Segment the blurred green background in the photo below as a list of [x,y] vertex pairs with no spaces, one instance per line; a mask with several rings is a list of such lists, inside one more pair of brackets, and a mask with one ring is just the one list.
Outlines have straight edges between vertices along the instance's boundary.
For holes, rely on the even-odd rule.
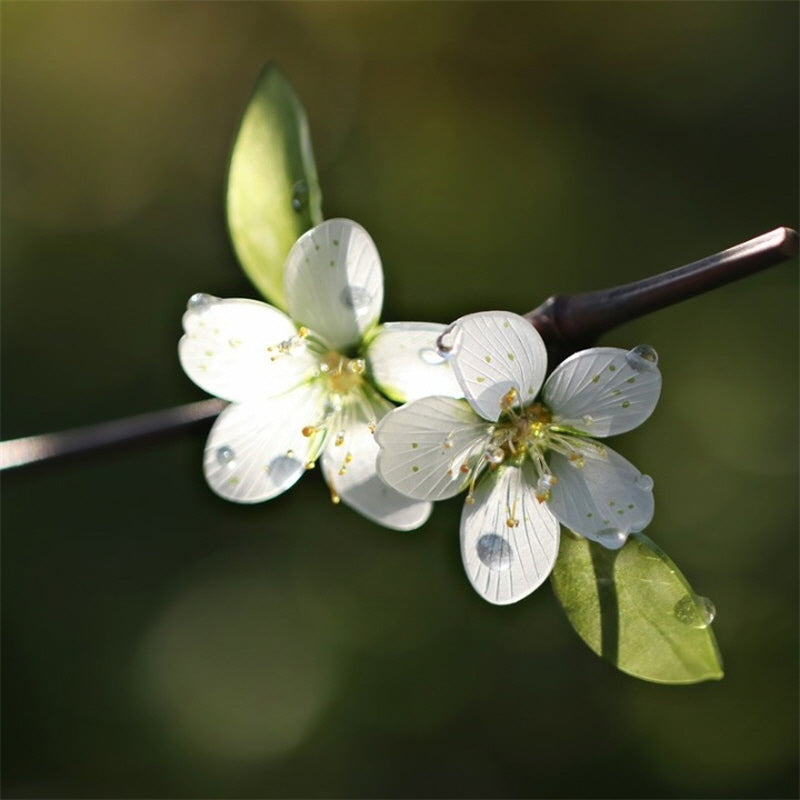
[[[796,260],[607,334],[602,343],[625,347],[648,341],[660,351],[665,393],[651,421],[613,445],[655,479],[656,517],[648,533],[717,606],[716,630],[728,673],[721,683],[671,688],[638,682],[593,655],[572,632],[548,585],[515,607],[493,607],[479,599],[464,576],[458,548],[459,499],[440,504],[428,526],[411,534],[383,530],[330,501],[316,471],[270,504],[239,508],[213,497],[201,476],[202,430],[3,476],[3,794],[7,797],[798,797],[797,268]],[[226,163],[241,112],[264,61],[277,60],[307,107],[324,196],[324,214],[358,219],[377,241],[387,276],[385,319],[449,320],[473,310],[502,308],[525,313],[550,295],[615,285],[686,263],[781,225],[798,224],[798,5],[794,3],[23,3],[2,3],[2,272],[3,438],[59,430],[202,399],[176,362],[180,317],[188,295],[255,296],[232,255],[223,216]]]

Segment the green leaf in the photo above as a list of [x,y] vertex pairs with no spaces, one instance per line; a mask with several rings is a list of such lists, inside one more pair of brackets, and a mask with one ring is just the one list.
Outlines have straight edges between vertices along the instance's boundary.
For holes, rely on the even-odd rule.
[[233,149],[228,176],[227,197],[228,226],[236,253],[247,275],[266,299],[278,307],[285,308],[283,285],[283,268],[288,251],[302,233],[322,221],[321,197],[305,113],[291,86],[275,65],[269,64],[262,71],[244,114]]
[[613,551],[566,531],[562,531],[560,551],[552,576],[552,584],[572,626],[591,649],[630,675],[657,683],[684,684],[723,678],[722,665],[715,638],[710,626],[714,610],[709,601],[694,594],[689,584],[669,557],[643,534],[633,534],[620,550]]

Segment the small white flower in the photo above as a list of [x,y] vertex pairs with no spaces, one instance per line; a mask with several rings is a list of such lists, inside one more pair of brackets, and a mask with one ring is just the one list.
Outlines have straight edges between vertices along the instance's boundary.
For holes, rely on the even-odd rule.
[[376,474],[377,447],[373,434],[377,422],[393,407],[369,381],[399,401],[436,393],[461,397],[460,390],[447,361],[436,355],[436,340],[445,326],[428,323],[395,323],[376,328],[383,301],[383,275],[377,250],[367,231],[351,220],[327,220],[301,236],[288,255],[283,278],[289,315],[265,303],[244,299],[222,300],[202,293],[191,297],[182,321],[185,333],[178,346],[181,363],[188,376],[201,388],[232,403],[218,417],[209,435],[204,456],[204,471],[210,487],[224,498],[244,504],[268,500],[288,489],[321,456],[323,472],[335,503],[340,499],[367,517],[390,528],[409,530],[420,526],[430,514],[431,504],[408,498],[385,485]]
[[452,325],[442,343],[451,348],[451,365],[467,400],[428,396],[397,409],[385,417],[377,428],[379,474],[389,485],[412,498],[437,501],[469,489],[461,519],[461,549],[466,571],[475,589],[491,603],[514,603],[536,589],[551,572],[558,552],[559,522],[581,535],[615,550],[623,545],[629,533],[645,529],[653,515],[652,480],[611,449],[593,439],[633,430],[651,414],[660,395],[661,378],[654,349],[644,345],[629,351],[604,346],[575,353],[558,366],[543,385],[547,361],[545,346],[538,332],[522,317],[506,312],[486,312],[465,316]]

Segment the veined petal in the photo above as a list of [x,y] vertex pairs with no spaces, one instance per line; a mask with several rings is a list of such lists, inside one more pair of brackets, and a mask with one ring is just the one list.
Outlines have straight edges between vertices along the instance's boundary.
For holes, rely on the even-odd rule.
[[382,325],[370,343],[367,352],[368,368],[377,386],[389,397],[398,402],[405,402],[429,396],[463,397],[463,393],[449,362],[449,358],[437,352],[437,337],[445,331],[445,325],[422,322],[393,322]]
[[637,468],[613,450],[605,446],[596,448],[585,444],[580,453],[582,459],[571,460],[563,455],[552,452],[547,459],[556,482],[551,488],[547,504],[559,521],[574,532],[614,550],[623,545],[629,533],[641,531],[651,522],[654,510],[651,478],[639,472]]
[[452,333],[447,336],[452,342],[452,367],[467,400],[477,413],[491,421],[496,421],[511,399],[514,406],[525,405],[533,401],[541,386],[546,372],[547,358],[545,346],[540,335],[532,325],[520,316],[509,312],[491,311],[467,315],[454,322]]
[[302,435],[302,429],[319,418],[324,400],[323,394],[313,385],[300,387],[284,395],[256,403],[234,404],[227,407],[216,420],[207,439],[204,457],[205,476],[211,488],[218,494],[226,499],[242,503],[255,503],[273,498],[292,486],[305,471],[311,440]]
[[259,400],[282,394],[305,381],[314,374],[317,364],[316,358],[308,352],[293,322],[282,312],[267,304],[247,299],[232,299],[222,300],[206,295],[194,295],[182,320],[185,333],[179,343],[179,357],[186,374],[204,390],[223,399],[239,402]]
[[383,300],[383,277],[381,263],[376,246],[366,230],[355,222],[345,219],[332,219],[324,222],[303,234],[293,246],[287,257],[284,276],[285,291],[288,309],[294,319],[319,333],[325,340],[327,345],[334,350],[345,349],[358,343],[364,333],[378,322]]
[[559,546],[559,523],[546,505],[536,500],[534,489],[536,478],[532,465],[527,461],[520,467],[503,465],[480,481],[474,493],[475,502],[471,505],[465,504],[461,519],[461,545],[463,562],[468,576],[477,592],[488,601],[497,604],[507,604],[519,601],[541,585],[553,569]]
[[388,413],[379,423],[375,436],[380,449],[377,466],[379,475],[391,487],[410,497],[426,500],[439,500],[453,496],[465,488],[470,479],[469,470],[488,442],[490,426],[478,417],[465,401],[444,397],[428,397],[407,404]]
[[563,424],[597,437],[606,437],[631,430],[646,420],[653,412],[661,391],[661,375],[655,363],[639,355],[636,349],[629,351],[617,348],[599,347],[578,352],[568,358],[557,367],[546,382],[543,391],[543,399],[554,415],[554,424]]
[[393,406],[377,396],[368,399],[364,393],[348,399],[342,410],[340,431],[329,434],[327,446],[322,458],[323,473],[335,496],[372,521],[389,528],[406,531],[418,528],[428,519],[432,510],[432,503],[412,499],[387,486],[378,476],[376,462],[379,448],[374,436],[375,423]]

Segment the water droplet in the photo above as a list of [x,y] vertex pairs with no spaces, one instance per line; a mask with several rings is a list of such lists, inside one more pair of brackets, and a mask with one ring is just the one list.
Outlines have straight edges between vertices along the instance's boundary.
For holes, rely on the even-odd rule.
[[218,297],[205,293],[194,293],[189,299],[187,303],[187,311],[203,311],[220,300]]
[[677,619],[681,622],[694,628],[701,629],[707,628],[712,622],[716,614],[716,610],[712,601],[705,597],[694,594],[687,594],[675,604],[674,613]]
[[649,345],[638,345],[626,353],[626,361],[631,368],[637,371],[651,370],[655,369],[658,363],[658,356],[656,350]]
[[455,323],[449,326],[437,337],[436,344],[437,352],[444,358],[454,355],[457,349],[459,336],[459,332]]
[[340,292],[340,302],[347,308],[354,310],[357,314],[368,310],[372,300],[372,296],[365,288],[356,286],[347,286]]
[[297,212],[303,211],[308,206],[309,190],[307,183],[301,179],[295,183],[292,189],[292,208]]
[[625,531],[615,528],[608,528],[595,532],[596,541],[604,547],[611,550],[618,550],[626,543],[629,533]]
[[236,458],[234,450],[230,447],[226,445],[218,448],[216,452],[216,456],[217,462],[221,465],[233,468],[235,465],[235,458]]
[[[289,482],[309,466],[298,460],[288,455],[281,455],[276,457],[267,465],[266,470],[270,478],[276,485],[280,485]],[[310,466],[313,467],[313,462]]]
[[439,365],[445,363],[448,359],[450,355],[449,353],[442,353],[432,348],[424,348],[419,351],[419,358],[425,363],[431,365]]
[[496,465],[502,463],[505,457],[504,451],[499,447],[488,447],[485,452],[485,456],[488,463]]
[[649,491],[652,490],[654,483],[652,477],[646,474],[641,474],[635,479],[635,483],[637,487],[645,491]]
[[494,571],[504,571],[510,568],[513,560],[513,552],[511,546],[503,537],[492,533],[481,536],[477,543],[477,554],[482,563],[490,569]]

